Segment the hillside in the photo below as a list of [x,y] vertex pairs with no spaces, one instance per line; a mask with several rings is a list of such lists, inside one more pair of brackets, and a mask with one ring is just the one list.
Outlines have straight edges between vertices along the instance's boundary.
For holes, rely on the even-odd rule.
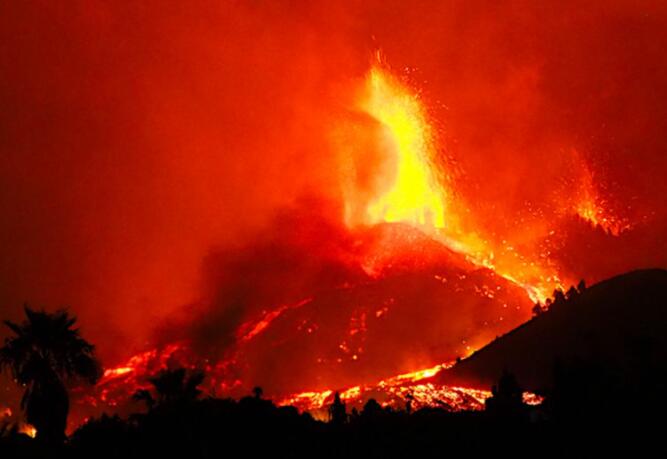
[[[368,275],[361,280],[352,279],[334,288],[323,288],[315,284],[310,291],[304,290],[301,296],[310,298],[304,304],[279,311],[252,339],[237,341],[235,359],[244,370],[241,379],[251,384],[261,383],[269,392],[285,393],[346,387],[375,382],[381,379],[450,361],[465,353],[467,343],[485,342],[525,321],[530,315],[531,302],[522,288],[487,269],[474,266],[462,256],[420,232],[404,225],[385,224],[375,226],[365,234],[357,250],[372,255],[364,257],[363,265]],[[504,304],[514,304],[516,308],[506,309]],[[251,319],[249,329],[256,327],[256,322]]]
[[441,382],[488,388],[493,384],[504,369],[511,371],[526,389],[536,391],[547,389],[552,385],[555,362],[594,362],[609,369],[626,382],[640,371],[651,369],[664,370],[667,352],[667,271],[659,269],[635,271],[612,278],[590,287],[571,300],[554,305],[551,309],[492,342],[468,358],[438,376]]

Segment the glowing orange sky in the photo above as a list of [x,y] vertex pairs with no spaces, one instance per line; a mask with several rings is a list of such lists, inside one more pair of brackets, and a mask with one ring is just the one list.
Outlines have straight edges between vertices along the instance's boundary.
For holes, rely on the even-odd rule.
[[[667,15],[662,2],[537,3],[511,2],[423,2],[255,3],[209,2],[124,4],[83,1],[62,6],[51,3],[3,3],[0,12],[0,317],[16,318],[24,301],[49,307],[70,304],[104,358],[115,359],[143,348],[157,323],[188,314],[187,305],[199,302],[209,290],[206,257],[219,249],[243,245],[272,221],[279,210],[303,199],[314,199],[327,219],[342,220],[344,195],[340,180],[340,143],[332,126],[363,126],[351,148],[365,148],[369,156],[380,154],[373,133],[378,123],[358,110],[358,93],[376,49],[381,49],[397,78],[405,79],[425,104],[438,144],[435,162],[448,173],[449,187],[466,213],[466,224],[498,246],[537,250],[573,276],[596,280],[634,267],[667,266],[665,252],[665,210],[667,63]],[[571,215],[573,194],[592,193],[611,215],[634,223],[633,229],[617,236],[589,228]],[[580,164],[592,173],[594,190],[581,190]]]

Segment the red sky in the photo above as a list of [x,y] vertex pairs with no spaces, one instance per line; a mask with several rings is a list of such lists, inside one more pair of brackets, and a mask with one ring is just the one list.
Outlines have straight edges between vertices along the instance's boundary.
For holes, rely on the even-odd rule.
[[[381,48],[390,66],[420,90],[442,141],[442,162],[454,172],[457,189],[480,228],[493,228],[498,238],[511,237],[524,217],[528,208],[554,219],[556,202],[566,199],[577,174],[572,152],[576,150],[594,174],[596,187],[611,212],[635,223],[634,230],[615,239],[575,227],[562,239],[557,259],[578,275],[594,279],[636,267],[665,265],[667,142],[667,8],[663,2],[477,2],[367,2],[88,2],[2,2],[0,15],[0,317],[18,318],[22,302],[50,308],[69,304],[104,357],[113,358],[141,348],[154,326],[200,298],[207,287],[202,259],[219,249],[246,243],[273,220],[274,213],[304,196],[335,202],[340,199],[338,166],[330,137],[331,125],[349,116],[353,88],[365,74],[374,51]],[[336,205],[321,211],[336,217]]]

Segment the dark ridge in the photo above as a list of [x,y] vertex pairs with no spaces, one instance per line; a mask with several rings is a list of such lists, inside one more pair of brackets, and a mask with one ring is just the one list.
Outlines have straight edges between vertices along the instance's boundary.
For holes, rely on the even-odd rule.
[[595,362],[611,370],[623,380],[631,380],[638,367],[665,367],[667,359],[667,271],[660,269],[646,269],[626,273],[593,285],[571,299],[555,304],[548,310],[492,342],[439,376],[442,382],[486,388],[490,387],[504,370],[512,372],[526,389],[534,391],[547,391],[552,387],[555,365],[559,362]]

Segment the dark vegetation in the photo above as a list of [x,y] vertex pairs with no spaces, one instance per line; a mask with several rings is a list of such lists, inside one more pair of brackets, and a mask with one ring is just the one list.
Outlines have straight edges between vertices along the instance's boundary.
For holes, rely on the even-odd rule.
[[[403,410],[392,410],[370,399],[361,411],[349,410],[337,394],[329,409],[329,422],[318,421],[292,407],[276,407],[257,386],[251,395],[239,400],[206,397],[197,389],[206,376],[200,372],[179,368],[162,371],[149,380],[153,388],[135,393],[135,400],[146,402],[144,410],[125,419],[106,414],[85,423],[66,440],[62,432],[62,416],[66,401],[65,381],[79,376],[93,381],[99,373],[91,347],[73,327],[74,319],[63,312],[52,315],[26,309],[27,320],[22,325],[8,324],[15,334],[2,348],[2,362],[25,387],[24,408],[27,419],[39,422],[37,439],[31,439],[8,425],[0,428],[0,457],[43,457],[120,458],[173,457],[200,458],[227,457],[399,457],[494,456],[575,457],[616,452],[629,445],[638,456],[646,446],[655,455],[666,452],[663,440],[666,381],[664,343],[667,272],[655,270],[630,273],[586,289],[584,284],[554,299],[548,310],[539,311],[529,323],[499,339],[469,359],[463,360],[444,377],[454,380],[464,374],[488,382],[494,387],[485,411],[453,413],[433,407],[414,411],[409,397]],[[539,389],[546,398],[542,406],[530,407],[521,401],[524,388]],[[49,410],[51,416],[33,414]]]
[[65,383],[74,379],[83,379],[95,384],[101,373],[101,369],[93,353],[94,347],[80,336],[78,329],[72,328],[76,320],[65,311],[61,311],[51,314],[25,307],[26,319],[20,325],[6,320],[5,324],[15,335],[6,340],[5,344],[0,350],[0,367],[9,370],[14,380],[26,390],[20,404],[25,413],[26,421],[36,427],[38,440],[50,443],[62,442],[65,438],[66,423],[69,409],[69,399]]

